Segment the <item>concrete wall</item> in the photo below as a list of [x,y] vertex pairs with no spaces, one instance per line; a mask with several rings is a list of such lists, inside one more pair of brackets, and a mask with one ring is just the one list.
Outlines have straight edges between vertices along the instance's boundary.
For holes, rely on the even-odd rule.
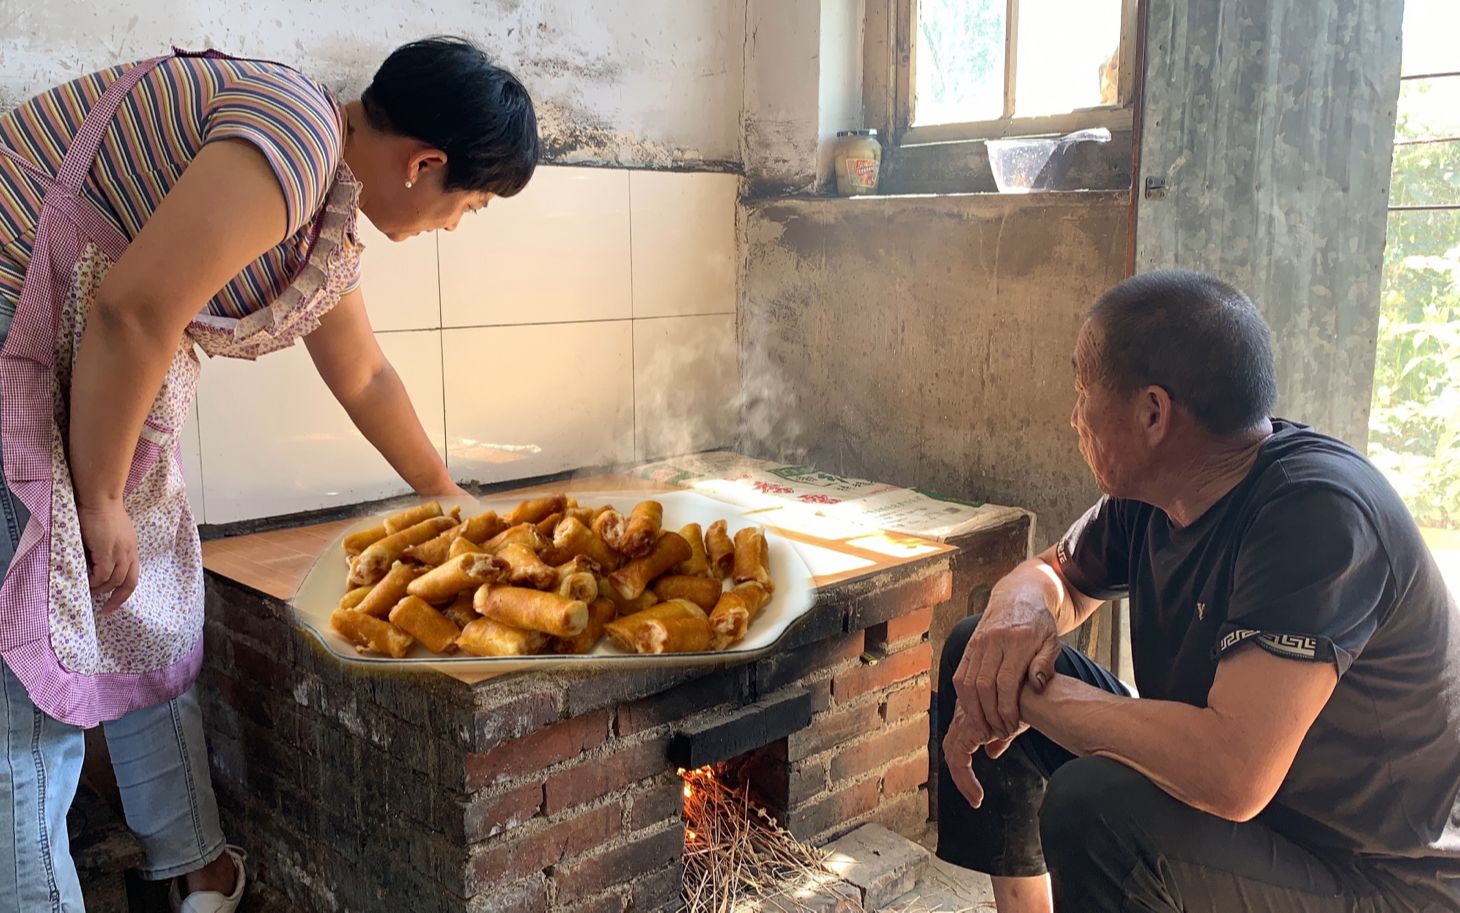
[[313,0],[304,4],[282,0],[150,0],[146,3],[100,4],[79,0],[0,0],[0,111],[38,91],[103,66],[163,53],[172,45],[194,48],[211,46],[230,53],[275,59],[295,66],[350,98],[358,94],[388,52],[408,40],[439,33],[460,34],[480,42],[497,60],[518,74],[537,98],[549,160],[560,163],[598,163],[661,168],[719,166],[740,163],[746,0],[442,0],[428,4],[361,0]]
[[740,326],[742,382],[745,394],[742,446],[762,456],[807,461],[825,470],[1032,508],[1040,519],[1035,542],[1048,545],[1097,495],[1067,420],[1073,402],[1070,356],[1083,313],[1098,294],[1123,276],[1128,222],[1126,192],[1096,192],[1018,196],[982,195],[852,200],[794,199],[749,204],[743,214]]
[[1162,178],[1169,189],[1164,200],[1141,200],[1137,230],[1137,269],[1178,266],[1208,271],[1235,283],[1253,296],[1272,326],[1281,378],[1280,413],[1363,446],[1367,436],[1399,69],[1402,3],[1365,0],[1212,0],[1150,0],[1141,179]]

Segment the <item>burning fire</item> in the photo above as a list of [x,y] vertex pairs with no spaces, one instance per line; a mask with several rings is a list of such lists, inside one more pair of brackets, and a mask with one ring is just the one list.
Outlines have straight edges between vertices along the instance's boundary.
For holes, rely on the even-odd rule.
[[713,768],[708,766],[692,770],[678,769],[682,784],[684,832],[682,893],[685,913],[696,913],[737,909],[736,900],[777,896],[792,905],[783,909],[810,910],[799,901],[812,897],[820,887],[837,879],[823,867],[825,855],[800,843],[751,797],[748,784],[731,784]]

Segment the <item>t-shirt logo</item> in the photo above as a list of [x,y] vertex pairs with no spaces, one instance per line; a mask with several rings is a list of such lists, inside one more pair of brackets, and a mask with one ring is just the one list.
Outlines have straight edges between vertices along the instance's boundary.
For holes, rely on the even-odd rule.
[[1205,602],[1197,602],[1196,609],[1199,620],[1204,620],[1205,618],[1207,607]]

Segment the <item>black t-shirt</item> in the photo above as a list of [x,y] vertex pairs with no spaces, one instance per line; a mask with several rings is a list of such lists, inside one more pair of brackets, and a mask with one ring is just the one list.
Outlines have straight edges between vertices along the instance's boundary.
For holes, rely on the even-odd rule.
[[1460,613],[1410,514],[1378,470],[1350,446],[1299,425],[1277,420],[1248,477],[1189,527],[1175,528],[1164,512],[1142,502],[1105,498],[1072,527],[1057,549],[1061,569],[1072,586],[1092,597],[1130,599],[1135,682],[1142,697],[1204,706],[1221,657],[1251,642],[1280,657],[1333,663],[1341,677],[1335,691],[1315,721],[1263,820],[1308,848],[1373,864],[1409,882],[1434,886],[1449,908],[1460,908]]

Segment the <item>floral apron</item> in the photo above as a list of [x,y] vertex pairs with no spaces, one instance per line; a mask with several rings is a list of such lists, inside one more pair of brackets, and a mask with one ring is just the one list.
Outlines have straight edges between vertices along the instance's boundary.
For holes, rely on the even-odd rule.
[[287,347],[314,329],[347,289],[360,256],[354,230],[360,186],[342,163],[314,226],[308,258],[286,290],[272,304],[240,319],[201,314],[182,338],[137,442],[124,491],[124,505],[137,530],[140,570],[137,589],[119,609],[103,616],[91,593],[66,448],[72,369],[86,323],[107,270],[125,252],[129,240],[82,194],[104,132],[128,91],[166,57],[139,63],[111,85],[85,119],[54,178],[1,144],[0,153],[47,186],[32,255],[12,325],[0,354],[0,438],[5,486],[29,515],[22,528],[11,530],[15,553],[0,589],[0,654],[39,708],[62,722],[87,727],[175,698],[194,681],[202,660],[203,585],[200,543],[184,485],[179,435],[193,404],[200,363],[196,353],[250,359]]

